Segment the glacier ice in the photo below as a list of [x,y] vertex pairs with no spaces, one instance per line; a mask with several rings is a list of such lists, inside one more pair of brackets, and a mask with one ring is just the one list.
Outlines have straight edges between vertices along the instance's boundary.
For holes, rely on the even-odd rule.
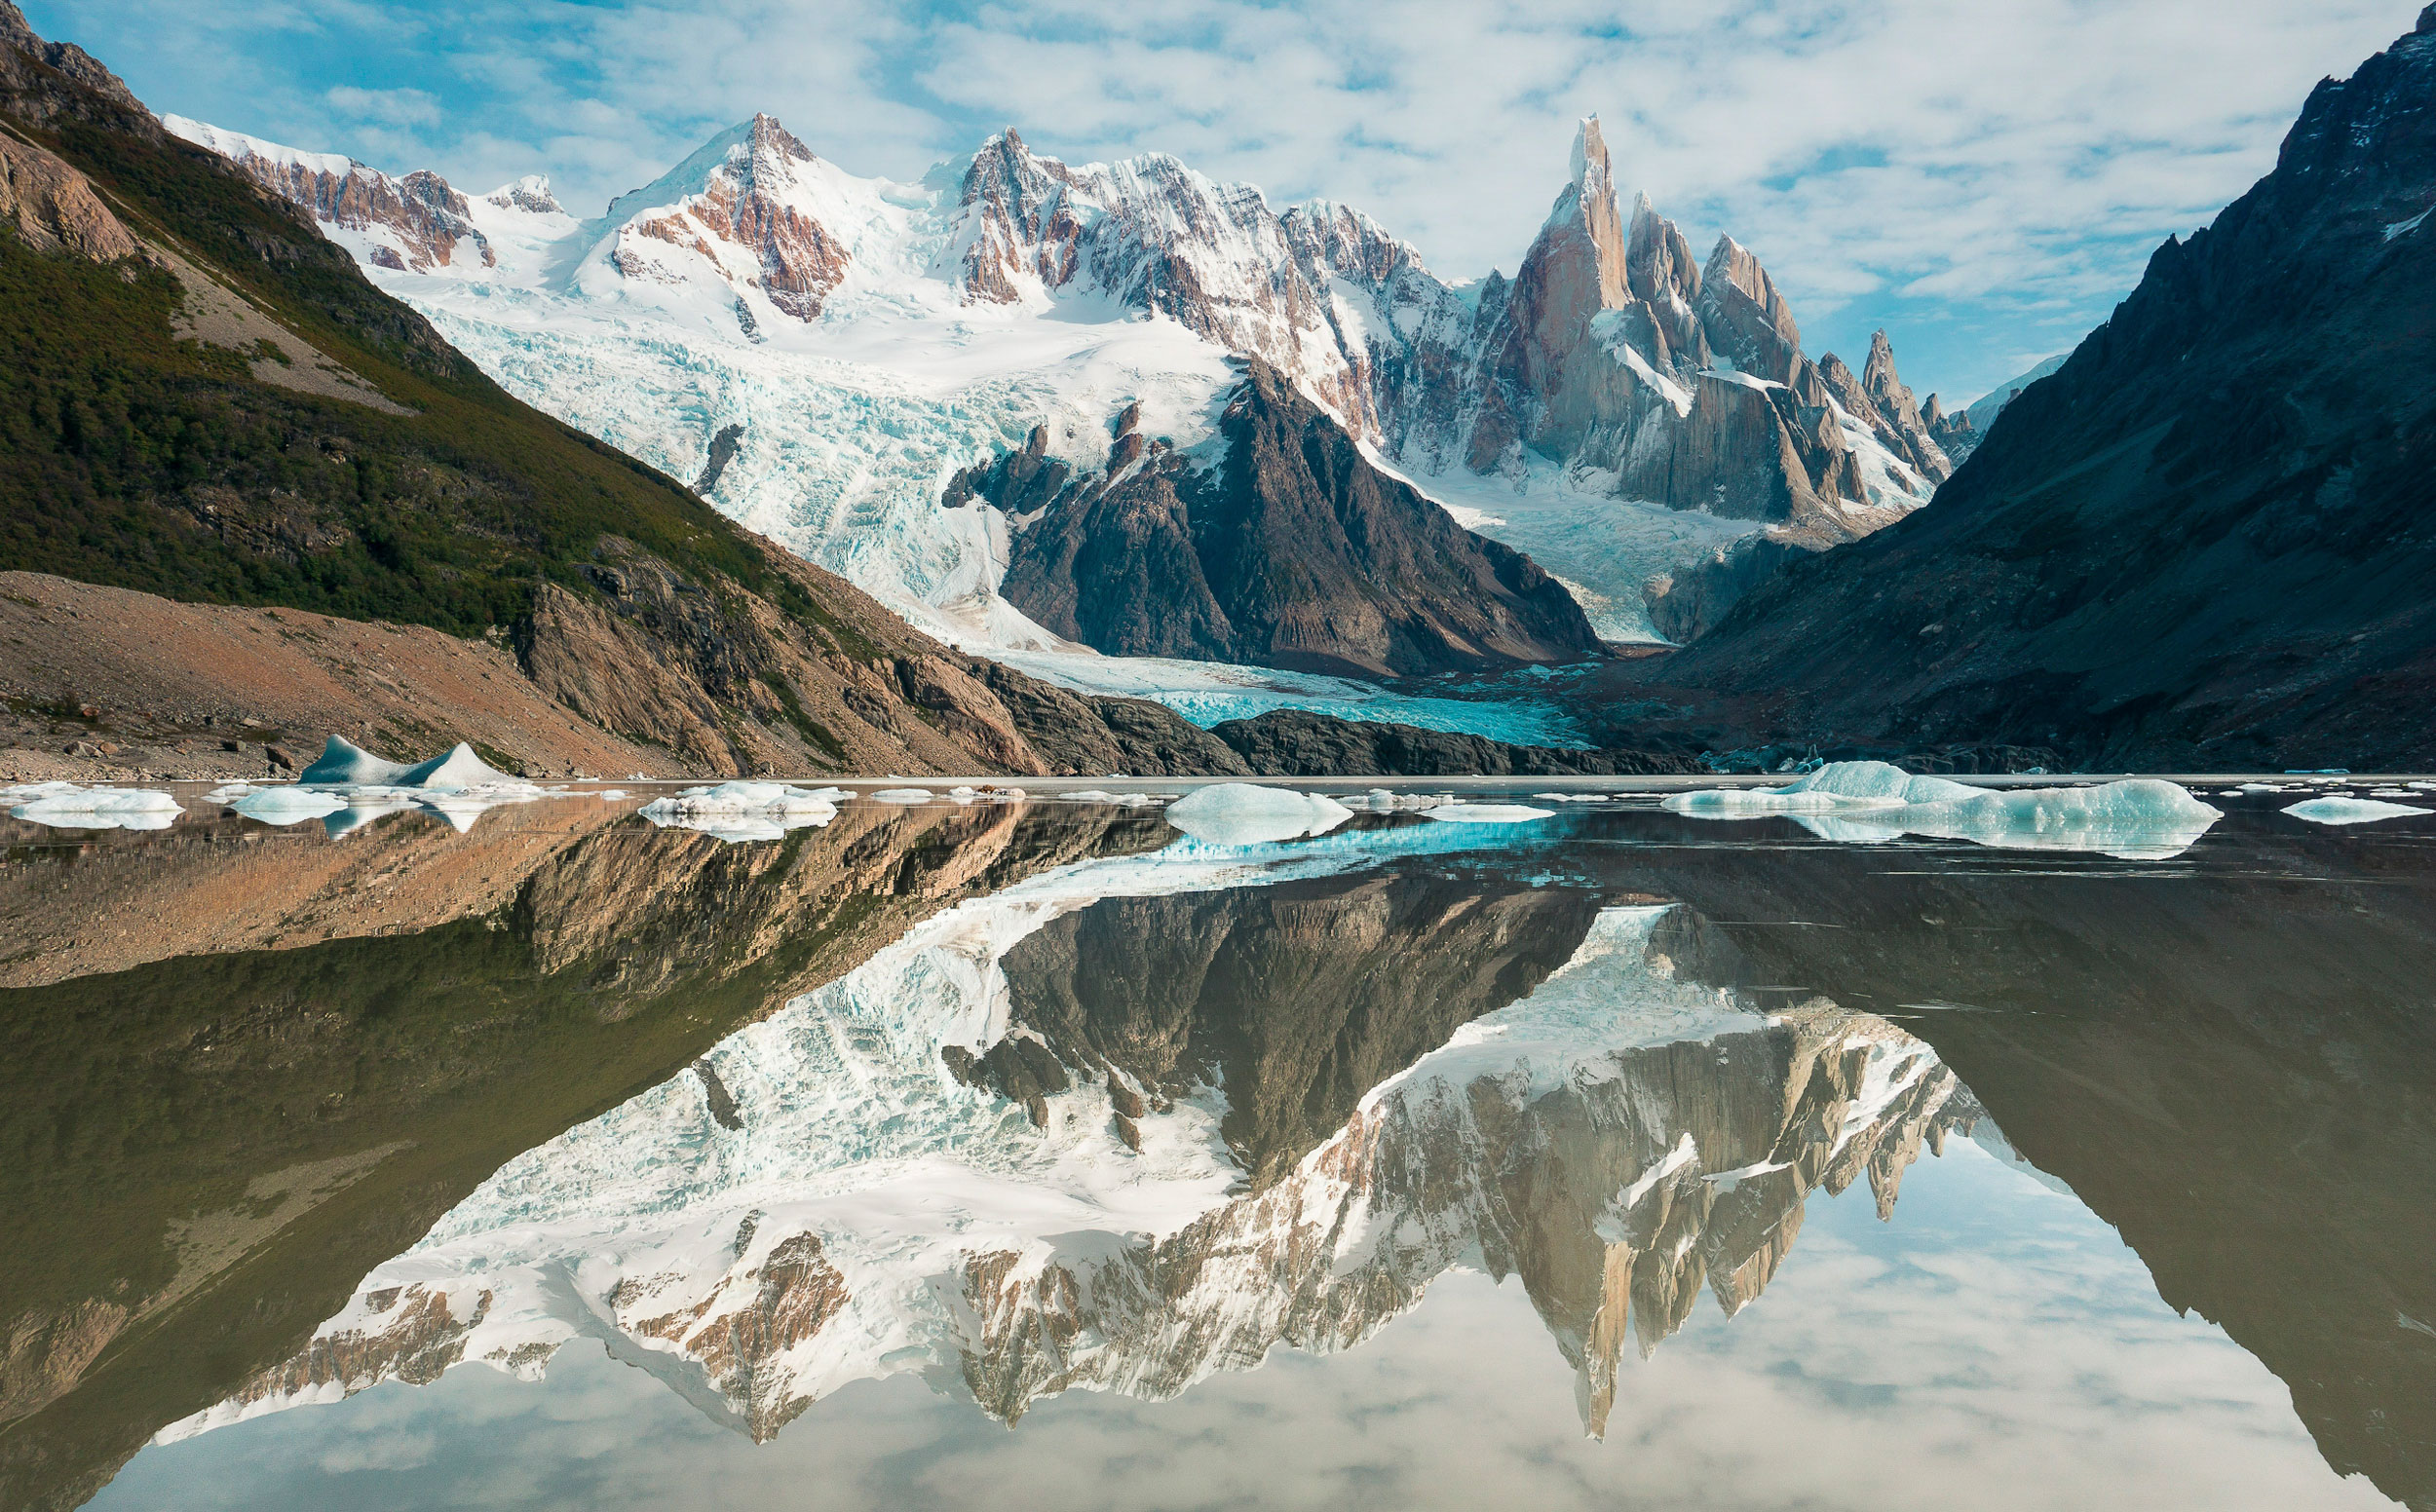
[[1669,795],[1661,807],[1693,817],[1726,819],[1789,815],[1825,839],[1873,844],[1907,834],[1965,840],[1997,848],[2089,851],[2130,859],[2163,859],[2182,853],[2223,814],[2178,784],[2159,779],[2134,778],[2079,787],[1983,789],[1934,776],[1909,774],[1885,762],[1833,762],[1784,787],[1702,790]]
[[50,781],[0,788],[0,803],[6,804],[13,818],[59,828],[153,830],[169,827],[183,811],[171,794],[157,790],[86,787],[67,781]]
[[389,761],[365,751],[341,736],[332,735],[326,737],[324,751],[300,774],[299,782],[318,784],[398,784],[407,771],[407,765]]
[[237,799],[228,806],[236,813],[267,824],[283,826],[324,817],[350,808],[346,797],[325,790],[282,785],[259,789]]
[[846,790],[834,787],[813,790],[778,783],[736,780],[719,784],[694,787],[644,805],[638,813],[654,826],[698,830],[730,843],[777,840],[792,829],[826,826],[837,814],[836,801],[847,796]]
[[1164,816],[1171,825],[1188,835],[1212,845],[1246,846],[1324,834],[1351,818],[1351,811],[1328,797],[1250,784],[1232,783],[1200,788],[1167,807]]
[[2435,811],[2425,808],[2375,799],[2325,797],[2295,804],[2283,810],[2284,813],[2322,825],[2350,825],[2425,814]]

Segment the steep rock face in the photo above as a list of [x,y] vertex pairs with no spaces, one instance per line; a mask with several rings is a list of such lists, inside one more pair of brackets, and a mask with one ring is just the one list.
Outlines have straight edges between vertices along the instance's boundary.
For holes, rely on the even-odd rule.
[[25,244],[38,250],[61,250],[98,262],[109,262],[137,255],[141,248],[135,238],[95,192],[89,179],[52,152],[12,136],[0,135],[0,219],[11,221]]
[[1791,690],[1769,727],[1807,738],[1929,742],[1958,736],[2062,747],[2077,762],[2185,770],[2423,769],[2436,762],[2424,706],[2436,685],[2436,541],[2427,479],[2436,473],[2436,239],[2425,219],[2436,199],[2436,10],[2408,38],[2312,94],[2270,173],[2201,232],[2159,247],[2138,287],[2058,371],[2015,397],[1932,508],[1864,543],[1794,565],[1660,673],[1671,685],[1733,695]]
[[1118,437],[1104,477],[1065,483],[1065,469],[1027,451],[964,483],[964,496],[993,497],[1017,522],[1004,590],[1011,603],[1050,629],[1114,654],[1196,657],[1314,670],[1407,674],[1595,658],[1599,643],[1571,596],[1520,553],[1466,532],[1422,495],[1369,464],[1343,428],[1268,364],[1255,359],[1221,420],[1225,459],[1203,472],[1130,430]]
[[[1471,424],[1470,468],[1488,472],[1516,445],[1576,467],[1614,470],[1620,496],[1771,523],[1816,547],[1852,538],[1925,499],[1945,472],[1945,461],[1901,439],[1922,425],[1894,372],[1890,349],[1873,353],[1874,389],[1855,381],[1839,394],[1801,354],[1799,330],[1787,302],[1753,253],[1722,236],[1704,269],[1694,266],[1679,231],[1639,199],[1627,233],[1618,208],[1613,170],[1596,120],[1583,122],[1574,152],[1575,171],[1509,288],[1480,301],[1478,345],[1486,370]],[[1892,436],[1907,447],[1898,471],[1864,468],[1849,429]]]
[[835,173],[773,117],[761,113],[695,158],[696,163],[716,149],[716,160],[681,200],[635,214],[618,229],[610,260],[628,279],[672,279],[670,248],[696,255],[733,284],[757,289],[780,312],[803,321],[818,319],[826,296],[842,280],[852,259],[843,239],[821,221],[822,179]]
[[380,266],[422,272],[456,262],[462,255],[488,268],[498,261],[488,241],[472,222],[467,199],[431,170],[417,170],[398,179],[340,155],[303,153],[173,115],[163,121],[171,133],[219,154],[265,189],[311,211],[318,220],[369,236],[367,257]]

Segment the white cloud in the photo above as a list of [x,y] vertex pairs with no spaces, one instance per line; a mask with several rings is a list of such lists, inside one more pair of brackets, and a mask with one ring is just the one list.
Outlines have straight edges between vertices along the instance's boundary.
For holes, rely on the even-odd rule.
[[1759,252],[1794,298],[1814,349],[1865,340],[1869,322],[1894,321],[1912,375],[1990,382],[2075,337],[2128,287],[2156,241],[2201,223],[2262,172],[2307,90],[2408,30],[2417,0],[1838,0],[1800,6],[1775,1],[1325,0],[1287,8],[1249,0],[1059,0],[933,10],[887,0],[645,0],[626,5],[444,0],[419,6],[244,0],[32,0],[33,19],[117,62],[145,96],[168,108],[403,169],[429,164],[471,186],[549,170],[572,204],[596,203],[643,181],[717,129],[764,108],[851,170],[909,178],[1001,125],[1016,124],[1039,149],[1084,160],[1158,148],[1287,200],[1322,195],[1370,209],[1450,277],[1514,267],[1560,181],[1575,118],[1600,113],[1623,172],[1703,244],[1725,229]]

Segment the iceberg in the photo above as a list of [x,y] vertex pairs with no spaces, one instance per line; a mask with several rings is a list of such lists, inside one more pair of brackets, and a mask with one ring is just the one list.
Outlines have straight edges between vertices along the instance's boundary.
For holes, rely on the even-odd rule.
[[1490,824],[1526,822],[1552,816],[1552,811],[1520,805],[1454,803],[1440,805],[1423,811],[1425,817],[1436,821]]
[[643,806],[639,812],[653,826],[694,829],[731,844],[780,839],[790,829],[826,826],[837,814],[836,800],[848,795],[842,788],[808,790],[784,784],[737,780],[710,786],[694,787]]
[[323,754],[308,766],[298,779],[305,784],[354,785],[359,784],[392,785],[401,782],[407,770],[405,765],[388,761],[363,750],[342,737],[333,735],[327,737]]
[[1827,840],[1876,844],[1907,834],[1962,840],[1997,848],[2089,851],[2129,859],[2164,859],[2182,853],[2223,814],[2178,784],[2160,779],[2133,778],[2080,787],[1981,789],[1939,777],[1910,774],[1884,762],[1841,762],[1828,765],[1781,788],[1701,790],[1670,795],[1661,807],[1690,816],[1719,820],[1786,814]]
[[2431,809],[2375,799],[2358,799],[2342,797],[2325,797],[2293,805],[2283,810],[2284,813],[2314,823],[2325,825],[2351,825],[2429,813]]
[[1351,816],[1351,810],[1326,797],[1242,783],[1229,783],[1199,789],[1166,808],[1166,821],[1190,837],[1211,845],[1245,846],[1321,835],[1336,828]]
[[293,786],[278,786],[258,789],[227,804],[233,812],[266,824],[283,826],[324,817],[350,808],[347,798],[325,790]]
[[324,752],[305,769],[298,781],[307,786],[398,786],[438,791],[475,787],[521,785],[521,779],[488,766],[468,742],[459,742],[444,754],[410,766],[394,763],[365,751],[334,734],[326,738]]
[[868,795],[873,801],[900,805],[917,805],[931,801],[934,796],[930,790],[918,788],[892,788],[875,791]]
[[147,789],[85,788],[69,782],[54,781],[0,788],[0,801],[8,802],[10,815],[23,821],[63,828],[150,830],[168,828],[183,811],[170,793]]

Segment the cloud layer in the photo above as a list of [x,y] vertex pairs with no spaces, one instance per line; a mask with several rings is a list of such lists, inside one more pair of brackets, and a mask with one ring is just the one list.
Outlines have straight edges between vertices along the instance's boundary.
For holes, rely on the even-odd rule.
[[1575,119],[1599,113],[1626,181],[1644,187],[1700,245],[1726,229],[1763,255],[1806,321],[1807,347],[1857,355],[1873,325],[1888,325],[1914,386],[1971,397],[2080,336],[2127,290],[2155,242],[2202,223],[2261,173],[2312,84],[2350,69],[2411,26],[2417,0],[1680,0],[1619,7],[1612,0],[1324,0],[1289,7],[1245,0],[1043,0],[1018,6],[786,0],[28,0],[35,25],[103,56],[156,107],[400,170],[431,165],[471,189],[542,170],[579,210],[646,180],[717,130],[765,109],[850,170],[907,178],[1010,123],[1041,150],[1078,160],[1166,149],[1217,177],[1251,181],[1280,202],[1323,195],[1369,209],[1452,278],[1514,267],[1560,182]]

